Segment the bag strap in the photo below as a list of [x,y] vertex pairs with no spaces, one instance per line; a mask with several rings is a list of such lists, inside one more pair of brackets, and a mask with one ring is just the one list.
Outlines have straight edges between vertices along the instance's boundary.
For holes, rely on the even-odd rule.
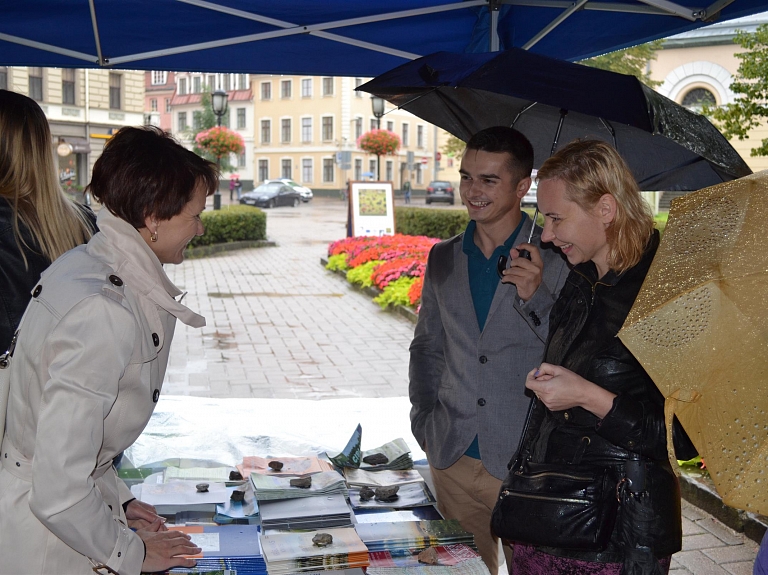
[[526,439],[530,429],[530,424],[534,409],[537,402],[537,398],[534,394],[529,404],[523,429],[521,434],[516,453],[513,460],[508,464],[508,469],[517,468],[530,453],[530,446]]

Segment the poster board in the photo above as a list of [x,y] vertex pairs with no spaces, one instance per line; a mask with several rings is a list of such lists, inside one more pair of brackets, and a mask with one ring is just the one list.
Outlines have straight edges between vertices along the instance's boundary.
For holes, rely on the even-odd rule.
[[349,196],[350,208],[351,236],[370,236],[395,235],[394,195],[392,182],[355,181],[350,183],[350,191]]

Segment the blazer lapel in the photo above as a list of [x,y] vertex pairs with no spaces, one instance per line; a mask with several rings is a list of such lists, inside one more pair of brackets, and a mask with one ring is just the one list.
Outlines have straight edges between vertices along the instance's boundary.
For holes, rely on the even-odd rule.
[[466,316],[462,321],[471,326],[475,336],[480,336],[480,331],[474,307],[472,295],[469,285],[468,258],[463,251],[463,243],[460,241],[455,243],[454,248],[454,257],[456,284],[456,295],[457,299],[455,303],[456,309],[465,311]]

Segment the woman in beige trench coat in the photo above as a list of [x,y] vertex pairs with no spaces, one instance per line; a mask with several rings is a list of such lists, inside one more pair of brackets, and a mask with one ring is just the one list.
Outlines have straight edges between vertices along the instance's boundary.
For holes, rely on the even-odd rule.
[[176,321],[199,328],[206,320],[180,303],[180,292],[163,273],[163,263],[181,263],[185,246],[204,230],[199,217],[219,181],[215,166],[183,148],[160,130],[149,128],[124,128],[109,141],[94,167],[91,193],[103,204],[97,220],[100,231],[86,244],[64,254],[46,270],[32,292],[33,297],[20,326],[12,364],[5,437],[0,450],[0,573],[92,573],[92,567],[125,575],[196,564],[184,556],[199,552],[186,535],[166,529],[152,507],[134,500],[112,466],[112,459],[134,442],[146,425],[159,398]]

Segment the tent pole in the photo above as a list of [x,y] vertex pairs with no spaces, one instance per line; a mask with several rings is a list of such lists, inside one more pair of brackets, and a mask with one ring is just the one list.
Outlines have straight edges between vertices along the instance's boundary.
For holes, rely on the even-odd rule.
[[107,65],[108,61],[104,60],[100,43],[100,38],[98,28],[98,24],[96,16],[95,9],[94,0],[89,0],[89,5],[91,18],[94,37],[98,60],[98,65],[101,66]]
[[498,0],[490,0],[489,2],[488,9],[490,13],[489,47],[489,52],[498,52],[500,48],[499,36],[498,35],[499,11],[499,5]]
[[589,0],[578,0],[545,27],[523,46],[522,49],[527,50],[537,43],[569,17],[574,13],[582,8]]

